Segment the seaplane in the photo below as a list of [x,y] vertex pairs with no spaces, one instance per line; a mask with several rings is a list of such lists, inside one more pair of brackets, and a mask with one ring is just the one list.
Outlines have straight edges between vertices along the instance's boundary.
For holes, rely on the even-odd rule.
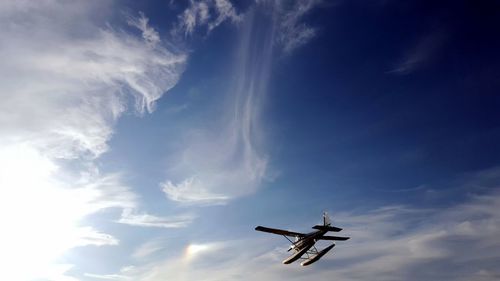
[[312,227],[315,231],[308,233],[302,233],[279,229],[257,226],[254,230],[275,234],[284,236],[291,244],[288,251],[294,250],[294,254],[283,261],[283,264],[289,264],[300,259],[305,260],[300,264],[303,266],[307,266],[317,261],[335,246],[335,243],[334,243],[320,251],[319,252],[315,246],[316,242],[320,240],[341,241],[347,240],[351,237],[328,236],[326,235],[329,231],[338,232],[343,229],[332,225],[327,213],[323,213],[323,225],[316,225]]

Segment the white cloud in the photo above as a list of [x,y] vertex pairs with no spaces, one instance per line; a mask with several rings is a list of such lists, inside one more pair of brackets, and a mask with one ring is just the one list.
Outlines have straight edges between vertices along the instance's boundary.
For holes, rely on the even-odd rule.
[[300,0],[292,1],[293,5],[288,1],[284,1],[276,0],[275,3],[277,10],[276,16],[277,18],[279,33],[277,31],[276,42],[283,50],[284,54],[289,54],[294,50],[310,41],[316,34],[316,29],[307,25],[306,23],[302,22],[303,17],[322,1],[320,0]]
[[159,35],[159,33],[153,28],[148,25],[149,21],[149,19],[145,17],[144,13],[140,12],[140,18],[137,18],[131,17],[128,22],[131,25],[136,27],[140,30],[142,31],[142,36],[145,41],[153,47],[157,45],[161,41]]
[[108,234],[96,231],[89,227],[83,227],[79,229],[81,233],[79,234],[80,238],[80,242],[79,243],[81,246],[90,245],[102,246],[107,245],[118,245],[119,241],[114,237]]
[[124,209],[121,217],[117,222],[130,225],[137,226],[149,227],[170,228],[178,228],[185,227],[191,223],[195,216],[189,214],[179,215],[167,217],[160,217],[148,214],[143,213],[137,214],[134,210],[130,209]]
[[217,12],[217,16],[215,20],[214,21],[209,23],[209,30],[213,29],[219,25],[224,21],[228,19],[231,20],[232,23],[236,23],[242,20],[242,16],[238,14],[237,13],[229,0],[215,0],[215,7]]
[[166,194],[169,199],[179,202],[186,203],[194,203],[204,205],[215,205],[224,204],[229,198],[229,196],[218,194],[213,193],[210,191],[211,187],[207,187],[203,182],[194,178],[189,178],[176,185],[169,181],[161,184],[163,188],[162,191]]
[[226,0],[202,0],[198,1],[190,0],[189,5],[179,17],[179,21],[172,31],[174,34],[178,33],[182,33],[186,36],[191,35],[197,29],[202,28],[206,28],[206,32],[208,33],[225,21],[229,20],[233,23],[241,22],[242,16],[237,13],[230,1]]
[[202,1],[198,2],[191,1],[189,6],[179,17],[179,25],[175,31],[179,31],[183,32],[186,36],[192,34],[195,29],[198,25],[203,25],[207,23],[209,17],[208,4]]

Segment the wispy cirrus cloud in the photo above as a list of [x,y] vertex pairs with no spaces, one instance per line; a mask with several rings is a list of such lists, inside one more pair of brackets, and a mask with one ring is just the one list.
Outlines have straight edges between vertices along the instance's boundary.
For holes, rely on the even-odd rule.
[[285,54],[290,54],[294,50],[305,44],[315,37],[317,32],[316,28],[310,26],[302,20],[303,18],[315,8],[323,0],[306,0],[286,1],[276,0],[277,13],[276,14],[277,19],[276,19],[279,31],[277,32],[276,41],[277,45],[280,46]]
[[405,75],[410,73],[418,69],[431,61],[434,57],[440,48],[442,47],[446,40],[446,33],[442,29],[438,29],[423,36],[422,36],[416,44],[406,51],[404,55],[392,70],[386,72],[400,75]]
[[174,201],[190,204],[193,203],[201,205],[217,205],[226,203],[230,198],[229,196],[221,194],[214,193],[211,186],[206,186],[206,181],[192,177],[186,179],[179,183],[175,184],[170,181],[162,182],[162,191],[166,194],[168,198]]
[[139,14],[139,18],[134,17],[130,17],[128,21],[129,25],[133,26],[137,28],[142,31],[142,36],[145,41],[151,46],[153,47],[160,43],[161,42],[159,34],[155,29],[149,26],[149,18],[145,17],[144,13],[140,12]]
[[200,0],[198,1],[190,0],[189,5],[184,11],[183,13],[178,16],[178,22],[172,31],[175,34],[184,34],[184,36],[190,35],[198,29],[203,28],[207,34],[226,20],[236,23],[242,21],[242,16],[238,14],[231,2],[228,0]]
[[117,173],[101,175],[98,170],[94,168],[89,173],[88,171],[79,176],[75,183],[73,184],[73,188],[68,191],[68,195],[78,196],[79,200],[79,205],[74,206],[85,212],[81,216],[87,215],[103,209],[112,208],[118,208],[122,209],[121,217],[114,222],[135,226],[165,228],[180,228],[188,226],[195,218],[195,215],[186,213],[167,216],[156,216],[140,211],[141,207],[139,196],[134,192],[132,188],[123,183],[122,175]]
[[[0,133],[4,140],[15,142],[28,141],[46,152],[50,151],[55,157],[74,158],[86,153],[97,156],[107,150],[107,140],[111,137],[114,121],[127,109],[127,93],[135,97],[137,112],[151,111],[155,108],[153,103],[175,84],[182,72],[186,57],[184,54],[176,54],[159,45],[151,46],[152,42],[160,39],[153,36],[144,16],[134,21],[142,30],[145,41],[122,32],[86,24],[88,15],[67,3],[56,8],[49,2],[33,3],[22,9],[4,8],[2,15],[2,38],[9,38],[2,43],[0,57],[3,62],[0,70],[2,86],[2,99],[0,121]],[[30,9],[37,11],[40,15],[31,21],[21,21],[25,11]],[[70,16],[74,17],[75,21],[67,22]],[[58,9],[67,9],[65,14]]]
[[131,209],[124,209],[120,219],[116,222],[120,223],[127,224],[135,226],[152,227],[167,228],[179,228],[188,226],[193,220],[195,216],[188,214],[178,215],[166,217],[160,217],[144,213],[138,213]]

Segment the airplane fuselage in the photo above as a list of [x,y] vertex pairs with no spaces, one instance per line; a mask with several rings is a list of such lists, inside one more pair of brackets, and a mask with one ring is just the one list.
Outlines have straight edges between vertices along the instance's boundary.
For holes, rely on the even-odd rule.
[[313,246],[317,241],[320,237],[324,236],[327,232],[326,230],[318,230],[306,234],[306,236],[299,240],[295,242],[291,245],[291,249],[293,249],[297,251],[299,251],[306,247],[309,248]]

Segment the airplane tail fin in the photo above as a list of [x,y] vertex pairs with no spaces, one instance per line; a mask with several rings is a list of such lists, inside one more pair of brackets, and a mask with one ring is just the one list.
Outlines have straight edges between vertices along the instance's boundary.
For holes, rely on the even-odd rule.
[[327,212],[324,212],[323,215],[323,225],[326,226],[331,225],[331,221],[329,217]]
[[331,231],[338,232],[342,230],[342,228],[335,227],[331,225],[331,221],[327,213],[325,211],[323,214],[323,225],[317,225],[313,226],[314,229]]

